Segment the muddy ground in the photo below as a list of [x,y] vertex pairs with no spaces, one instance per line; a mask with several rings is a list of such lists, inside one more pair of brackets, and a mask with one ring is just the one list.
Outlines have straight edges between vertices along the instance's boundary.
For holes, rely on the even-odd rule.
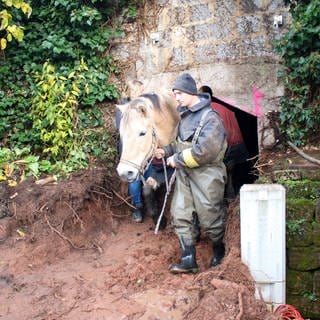
[[[232,319],[243,320],[276,319],[275,315],[268,311],[264,302],[255,298],[253,282],[246,266],[242,264],[240,258],[239,201],[235,201],[230,205],[225,240],[227,248],[227,254],[222,264],[214,268],[208,269],[212,253],[211,246],[207,239],[203,238],[197,246],[197,256],[200,272],[195,275],[173,275],[168,272],[168,267],[179,260],[180,254],[178,242],[171,225],[156,235],[151,218],[147,216],[143,224],[136,224],[131,221],[129,206],[125,203],[126,195],[117,177],[107,177],[104,169],[96,168],[80,172],[63,182],[40,185],[30,178],[16,187],[0,188],[2,205],[9,209],[0,220],[0,319],[13,320],[51,320],[55,319],[82,320],[137,320],[192,320],[227,320]],[[169,218],[169,208],[164,212]]]

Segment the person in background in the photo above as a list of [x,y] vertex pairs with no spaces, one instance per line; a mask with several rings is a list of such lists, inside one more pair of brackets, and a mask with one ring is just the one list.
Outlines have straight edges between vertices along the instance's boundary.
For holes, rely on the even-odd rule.
[[198,94],[195,81],[189,73],[184,73],[176,79],[173,88],[173,93],[178,104],[178,110],[181,116],[177,130],[177,136],[175,142],[163,148],[156,149],[155,156],[159,159],[166,156],[167,165],[177,169],[175,188],[171,205],[171,211],[174,228],[179,240],[182,254],[180,263],[172,265],[169,270],[173,273],[194,273],[198,271],[198,267],[196,259],[196,253],[194,231],[194,217],[196,213],[201,231],[212,241],[213,251],[213,256],[209,266],[219,265],[225,254],[225,247],[223,241],[225,226],[225,207],[223,202],[226,179],[226,170],[223,160],[227,146],[225,129],[220,117],[211,107],[211,100],[207,94]]
[[224,162],[226,166],[228,179],[226,189],[226,198],[230,200],[234,199],[239,192],[240,188],[242,184],[235,176],[234,172],[236,167],[246,162],[249,156],[238,122],[234,113],[230,110],[224,106],[220,104],[213,101],[213,94],[212,89],[208,86],[203,86],[199,88],[199,92],[204,93],[208,93],[210,97],[211,103],[212,108],[219,114],[223,122],[227,134],[227,138],[228,148],[224,158]]
[[[142,187],[142,181],[140,177],[138,179],[128,184],[128,192],[131,198],[131,203],[134,208],[132,212],[132,220],[138,223],[143,223],[143,210]],[[144,90],[144,86],[142,82],[136,79],[128,82],[126,93],[128,95],[120,100],[120,104],[124,104],[137,97],[141,95]],[[115,121],[116,125],[116,129],[119,131],[120,126],[120,122],[122,117],[121,111],[116,107]],[[118,148],[118,152],[119,158],[121,157],[122,149],[121,141],[119,140]],[[149,173],[151,168],[149,167],[144,174],[144,178],[146,179],[149,177]]]

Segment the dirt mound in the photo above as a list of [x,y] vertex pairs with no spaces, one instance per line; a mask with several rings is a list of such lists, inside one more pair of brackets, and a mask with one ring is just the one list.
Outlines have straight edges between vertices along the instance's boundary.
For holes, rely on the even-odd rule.
[[108,319],[112,320],[125,319],[165,320],[208,319],[221,320],[231,319],[254,320],[275,318],[267,309],[263,301],[255,299],[253,282],[246,266],[241,263],[240,254],[239,215],[238,200],[231,205],[229,211],[226,236],[227,254],[222,264],[215,268],[207,269],[211,256],[211,245],[207,239],[202,239],[197,246],[197,256],[200,272],[195,275],[172,275],[167,271],[170,264],[178,261],[180,254],[178,242],[171,225],[157,234],[154,233],[154,225],[148,216],[142,224],[132,223],[125,193],[121,192],[121,186],[117,177],[106,177],[104,169],[92,169],[81,172],[58,184],[37,185],[31,178],[14,188],[2,190],[7,216],[0,219],[1,256],[0,265],[0,318],[9,320],[50,319]]

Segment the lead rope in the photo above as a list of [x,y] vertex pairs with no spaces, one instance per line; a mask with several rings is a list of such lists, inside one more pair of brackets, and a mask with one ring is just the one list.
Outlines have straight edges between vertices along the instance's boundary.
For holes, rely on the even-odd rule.
[[154,234],[155,233],[156,235],[158,233],[161,220],[164,213],[164,210],[166,205],[167,199],[170,193],[172,185],[173,185],[175,178],[176,172],[176,168],[174,171],[170,179],[169,184],[168,181],[166,167],[165,161],[163,157],[162,160],[165,176],[166,188],[166,192],[164,201],[161,212],[158,218],[155,230]]
[[140,171],[140,178],[143,184],[144,187],[146,184],[146,179],[144,178],[144,174],[149,168],[152,162],[154,157],[152,157],[148,162],[145,168],[145,169]]

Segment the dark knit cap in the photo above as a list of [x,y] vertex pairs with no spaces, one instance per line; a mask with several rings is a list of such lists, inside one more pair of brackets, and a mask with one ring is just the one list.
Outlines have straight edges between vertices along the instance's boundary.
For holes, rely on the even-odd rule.
[[177,90],[193,95],[197,95],[197,89],[195,80],[193,79],[191,75],[187,73],[184,73],[178,77],[175,82],[172,90]]

